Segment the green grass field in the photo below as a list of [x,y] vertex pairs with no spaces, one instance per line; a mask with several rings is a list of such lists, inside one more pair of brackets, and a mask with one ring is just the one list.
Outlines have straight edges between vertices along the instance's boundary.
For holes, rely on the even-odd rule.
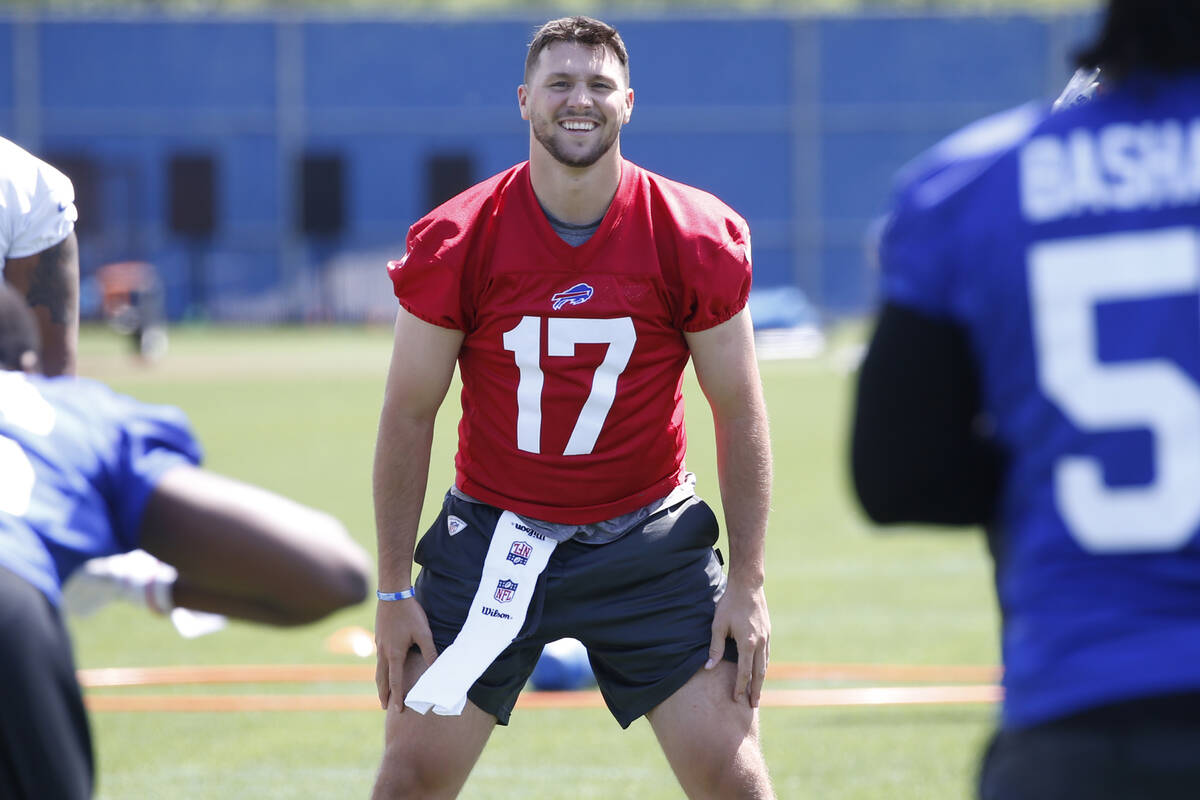
[[[829,357],[763,363],[777,470],[768,549],[768,590],[773,624],[772,661],[987,665],[997,663],[996,620],[986,553],[978,533],[928,530],[874,531],[855,509],[848,486],[844,445],[853,379],[838,368],[838,351],[855,337],[852,331],[835,338]],[[369,469],[391,338],[388,329],[346,327],[294,329],[188,329],[172,331],[171,353],[163,363],[147,369],[126,356],[124,340],[101,328],[84,331],[79,369],[143,400],[176,404],[188,412],[207,450],[207,467],[266,486],[333,513],[374,553]],[[231,800],[235,798],[347,798],[367,796],[382,746],[382,714],[374,711],[316,712],[237,713],[98,712],[91,715],[99,757],[99,797],[108,800],[169,797],[175,800]],[[763,709],[764,745],[780,798],[920,800],[969,797],[978,750],[988,734],[995,709],[983,705]],[[466,798],[678,798],[682,796],[644,720],[623,733],[604,710],[518,710],[510,727],[498,729],[462,796]],[[237,624],[213,636],[184,641],[164,621],[127,608],[112,607],[72,625],[80,667],[253,664],[363,664],[363,659],[326,651],[325,638],[344,626],[372,627],[374,603],[368,603],[308,628],[282,631]],[[689,384],[690,468],[699,475],[701,493],[718,506],[710,420],[701,394]],[[95,689],[107,693],[374,693],[373,684]],[[431,519],[451,478],[456,402],[441,413],[424,519]],[[772,682],[771,688],[811,688],[819,684]]]

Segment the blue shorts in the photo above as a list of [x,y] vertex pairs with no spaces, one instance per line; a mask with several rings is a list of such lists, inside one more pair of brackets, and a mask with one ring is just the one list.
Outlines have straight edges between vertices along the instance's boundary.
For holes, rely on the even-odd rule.
[[[506,725],[518,696],[532,672],[545,643],[573,636],[584,644],[605,702],[623,728],[680,689],[707,661],[715,604],[724,591],[725,579],[717,551],[718,523],[709,506],[694,496],[647,518],[619,539],[599,546],[570,541],[558,544],[538,580],[522,630],[467,692],[470,701]],[[446,650],[463,625],[477,589],[492,533],[502,512],[496,507],[461,500],[447,493],[441,514],[417,545],[415,560],[423,567],[415,584],[416,596],[428,618],[438,652]],[[452,536],[446,525],[450,514],[468,524]],[[727,639],[725,658],[736,662],[736,645]]]

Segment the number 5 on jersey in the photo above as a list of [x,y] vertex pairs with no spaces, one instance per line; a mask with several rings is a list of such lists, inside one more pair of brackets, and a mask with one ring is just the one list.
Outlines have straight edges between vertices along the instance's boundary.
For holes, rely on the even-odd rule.
[[[627,366],[636,342],[636,333],[631,317],[598,319],[553,317],[546,320],[547,339],[545,353],[549,357],[573,357],[577,344],[609,344],[603,360],[594,373],[589,394],[576,421],[563,455],[584,455],[592,452],[614,401],[618,379]],[[541,453],[543,372],[541,368],[542,344],[542,317],[526,316],[503,336],[504,349],[513,353],[519,372],[517,395],[517,445],[520,450],[532,453]]]
[[1200,525],[1200,389],[1186,371],[1167,359],[1151,358],[1113,363],[1099,361],[1096,307],[1103,302],[1149,299],[1178,294],[1195,295],[1200,286],[1200,238],[1192,228],[1177,228],[1061,240],[1034,245],[1030,253],[1030,287],[1038,362],[1038,379],[1044,391],[1082,432],[1144,428],[1154,435],[1155,479],[1146,486],[1112,488],[1104,482],[1102,465],[1090,455],[1063,455],[1055,466],[1055,498],[1067,527],[1085,549],[1098,553],[1167,551],[1185,546]]

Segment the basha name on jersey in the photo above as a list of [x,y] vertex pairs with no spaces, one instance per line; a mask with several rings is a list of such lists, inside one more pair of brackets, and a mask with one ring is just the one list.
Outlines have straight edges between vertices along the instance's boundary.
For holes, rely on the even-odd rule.
[[1036,136],[1021,148],[1019,158],[1021,206],[1024,217],[1032,223],[1043,223],[1083,215],[1190,205],[1200,201],[1200,118],[1188,121],[1168,120],[1136,124],[1114,123],[1095,130],[1077,128],[1063,135],[1049,134]]

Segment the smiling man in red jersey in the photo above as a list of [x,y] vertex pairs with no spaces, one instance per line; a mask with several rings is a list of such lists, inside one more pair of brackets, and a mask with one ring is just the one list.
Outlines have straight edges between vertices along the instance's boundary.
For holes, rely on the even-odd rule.
[[[374,487],[379,550],[378,691],[386,714],[385,747],[375,798],[456,797],[497,722],[504,725],[545,643],[568,636],[584,643],[605,701],[621,727],[645,715],[689,798],[774,798],[758,741],[758,705],[767,664],[770,627],[764,591],[764,549],[771,479],[770,440],[746,303],[751,281],[750,240],[745,220],[712,195],[650,173],[621,158],[619,135],[634,109],[626,49],[617,31],[598,20],[575,16],[544,24],[529,47],[518,108],[530,125],[530,158],[455,197],[410,227],[405,255],[388,268],[400,306],[376,449]],[[727,576],[716,551],[718,524],[686,468],[682,378],[690,358],[713,414],[730,558]],[[457,363],[463,383],[455,481],[435,522],[416,545],[436,412],[444,399]],[[423,567],[412,583],[413,561]]]

